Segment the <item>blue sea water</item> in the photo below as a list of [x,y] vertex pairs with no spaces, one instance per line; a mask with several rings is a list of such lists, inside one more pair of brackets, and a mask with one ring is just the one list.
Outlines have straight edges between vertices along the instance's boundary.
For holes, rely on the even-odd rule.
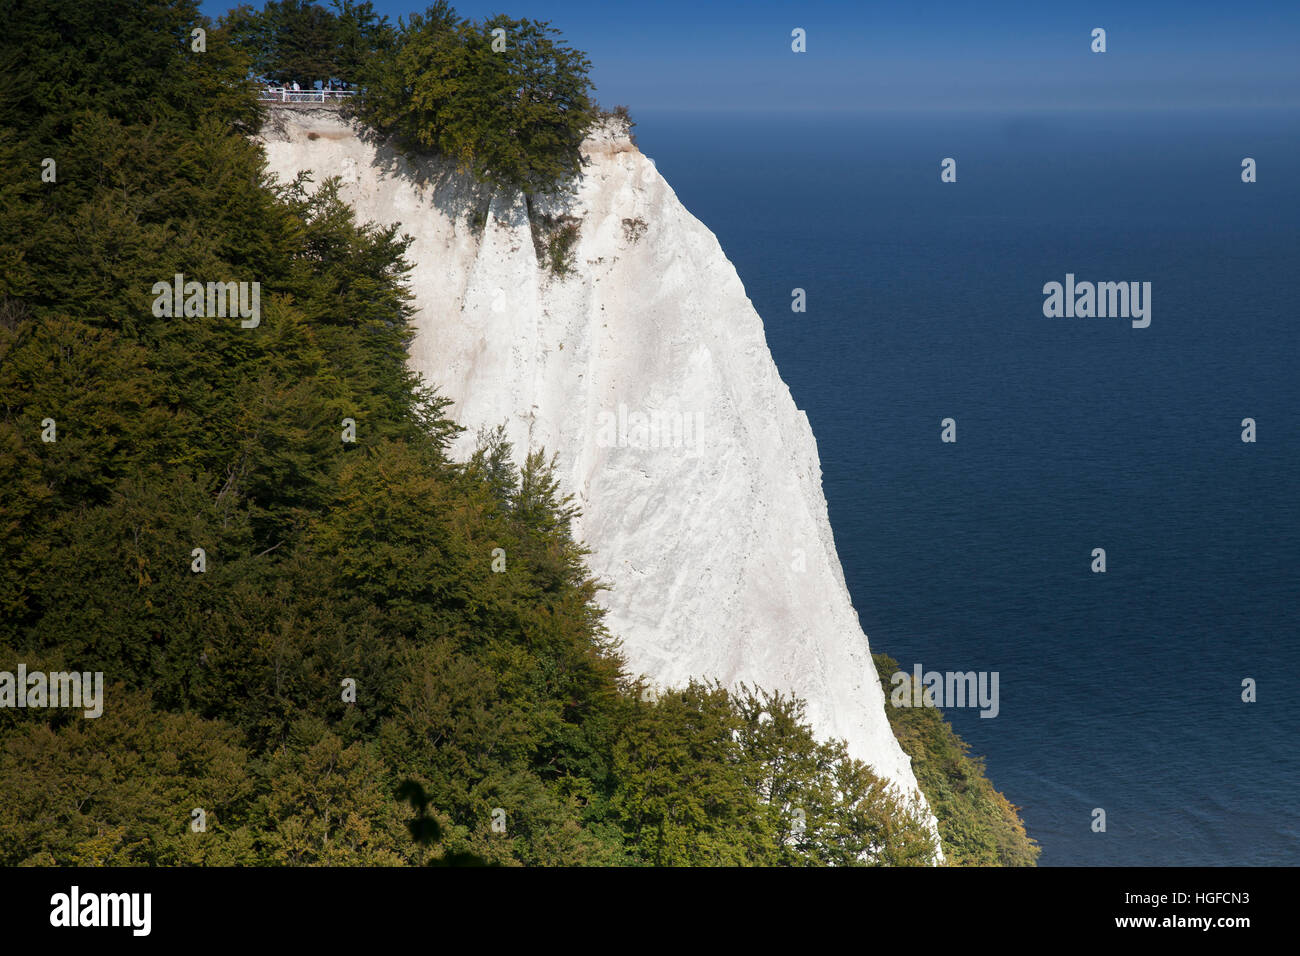
[[[1000,714],[983,720],[973,708],[945,711],[1043,846],[1041,865],[1300,865],[1297,581],[1300,451],[1300,114],[1261,112],[995,114],[639,113],[636,134],[685,205],[716,234],[762,316],[777,365],[817,435],[832,526],[850,590],[873,649],[928,670],[999,672]],[[1070,272],[1079,280],[1152,282],[1151,326],[1135,330],[1126,319],[1044,318],[1042,286]],[[957,159],[957,183],[940,183],[940,160]],[[940,442],[940,421],[956,419],[958,442]],[[1241,183],[1241,160],[1258,162],[1258,183]],[[1242,418],[1257,421],[1258,442],[1241,442]],[[1258,702],[1241,701],[1243,678],[1258,682]],[[807,290],[807,313],[790,310],[795,287]],[[1106,574],[1089,570],[1096,546],[1106,550]],[[1107,832],[1092,832],[1093,808],[1107,812]]]

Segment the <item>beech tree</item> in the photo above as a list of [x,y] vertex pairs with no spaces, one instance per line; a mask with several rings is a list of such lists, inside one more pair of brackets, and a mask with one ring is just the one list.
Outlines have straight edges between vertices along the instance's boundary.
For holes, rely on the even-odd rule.
[[599,112],[590,97],[589,59],[559,39],[559,32],[544,22],[497,16],[477,24],[458,16],[447,3],[440,0],[423,14],[412,14],[400,32],[393,49],[375,61],[357,105],[358,115],[375,128],[393,134],[409,148],[431,150],[450,157],[482,181],[538,194],[555,192],[581,170],[580,142]]

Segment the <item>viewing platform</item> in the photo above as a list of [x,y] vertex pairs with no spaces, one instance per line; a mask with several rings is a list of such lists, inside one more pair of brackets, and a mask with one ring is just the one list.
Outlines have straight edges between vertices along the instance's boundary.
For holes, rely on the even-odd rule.
[[264,87],[259,90],[258,100],[264,103],[289,106],[338,107],[349,98],[355,95],[355,91],[333,90],[296,90],[289,88]]

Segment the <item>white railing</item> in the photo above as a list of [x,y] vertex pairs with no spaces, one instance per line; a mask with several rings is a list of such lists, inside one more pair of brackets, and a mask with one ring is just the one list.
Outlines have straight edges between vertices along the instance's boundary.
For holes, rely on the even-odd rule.
[[294,90],[290,88],[264,88],[259,91],[259,99],[263,101],[290,103],[323,103],[330,99],[339,99],[355,95],[355,91],[333,90]]

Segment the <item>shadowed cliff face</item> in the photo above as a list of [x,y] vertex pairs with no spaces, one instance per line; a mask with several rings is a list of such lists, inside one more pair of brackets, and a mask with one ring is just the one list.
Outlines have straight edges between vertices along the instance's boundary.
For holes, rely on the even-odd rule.
[[[768,352],[761,321],[713,234],[685,210],[654,166],[614,125],[596,131],[583,147],[589,162],[570,195],[527,206],[522,197],[494,193],[437,159],[410,160],[346,124],[335,111],[274,110],[263,134],[270,171],[287,180],[303,170],[342,178],[341,194],[365,221],[398,222],[414,239],[408,254],[416,309],[412,367],[455,404],[449,414],[468,429],[455,453],[468,454],[478,429],[504,423],[518,457],[537,445],[559,454],[561,474],[583,511],[575,533],[593,550],[589,565],[612,588],[601,597],[631,668],[666,686],[697,676],[791,691],[807,699],[809,720],[820,735],[846,738],[851,753],[910,792],[916,787],[910,764],[891,733],[869,648],[848,595],[828,522],[816,445],[806,417],[795,405]],[[560,274],[539,261],[539,253],[568,267]],[[577,226],[566,250],[566,226]]]

